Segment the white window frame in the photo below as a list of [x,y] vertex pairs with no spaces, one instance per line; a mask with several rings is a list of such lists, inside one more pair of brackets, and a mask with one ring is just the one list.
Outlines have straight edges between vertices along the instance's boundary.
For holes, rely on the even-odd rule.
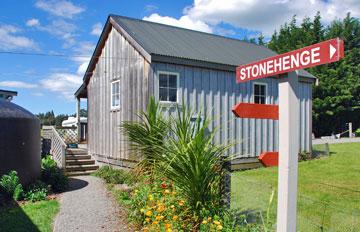
[[[179,104],[179,100],[180,92],[179,94],[180,87],[180,83],[179,77],[180,79],[180,74],[177,72],[161,71],[157,71],[157,99],[159,100],[160,104],[167,105],[174,105]],[[159,78],[160,74],[171,75],[176,75],[176,90],[177,88],[176,95],[176,100],[175,102],[169,101],[160,101],[160,85]]]
[[[253,82],[252,93],[252,102],[255,103],[255,85],[260,85],[265,86],[265,96],[264,94],[265,99],[265,103],[263,103],[264,104],[269,104],[267,103],[268,99],[268,85],[267,83],[259,82]],[[262,103],[256,103],[258,104],[262,104]]]
[[[115,80],[111,82],[111,97],[110,95],[111,101],[111,110],[115,110],[120,109],[120,104],[121,106],[120,101],[121,103],[120,91],[121,93],[120,88],[120,80]],[[119,104],[118,106],[114,106],[113,103],[113,84],[116,84],[114,83],[119,83]]]

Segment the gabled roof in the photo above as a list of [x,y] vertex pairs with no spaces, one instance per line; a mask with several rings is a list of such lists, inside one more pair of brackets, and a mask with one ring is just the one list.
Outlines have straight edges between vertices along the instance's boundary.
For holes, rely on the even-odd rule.
[[[258,60],[266,58],[278,54],[266,47],[251,43],[231,38],[177,27],[137,19],[110,14],[99,40],[90,62],[84,78],[84,84],[76,91],[75,96],[80,97],[85,95],[86,84],[94,68],[111,27],[112,26],[122,33],[132,44],[147,60],[183,64],[235,71],[236,66],[249,63]],[[299,75],[308,78],[316,78],[305,70],[299,70]]]
[[[264,46],[221,36],[177,27],[127,17],[114,15],[110,15],[118,25],[124,29],[139,45],[153,57],[156,55],[214,63],[232,66],[236,66],[245,64],[272,56],[278,54]],[[298,74],[307,77],[315,77],[303,70]]]

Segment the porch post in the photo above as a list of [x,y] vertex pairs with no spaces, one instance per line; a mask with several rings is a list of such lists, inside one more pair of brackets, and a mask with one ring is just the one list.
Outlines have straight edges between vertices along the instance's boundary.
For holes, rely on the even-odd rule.
[[81,141],[81,129],[80,114],[80,99],[81,98],[77,97],[77,110],[76,108],[77,112],[76,110],[77,124],[77,137],[79,144]]

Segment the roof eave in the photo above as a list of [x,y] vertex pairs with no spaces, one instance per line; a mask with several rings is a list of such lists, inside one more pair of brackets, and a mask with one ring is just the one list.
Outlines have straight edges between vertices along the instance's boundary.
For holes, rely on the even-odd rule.
[[[152,60],[154,62],[168,63],[181,65],[198,67],[225,71],[235,72],[237,66],[233,65],[216,63],[207,61],[189,59],[187,58],[175,57],[156,54],[151,54]],[[298,72],[299,80],[303,82],[308,82],[315,83],[316,79],[316,77],[309,73],[304,70],[303,71],[302,73]]]

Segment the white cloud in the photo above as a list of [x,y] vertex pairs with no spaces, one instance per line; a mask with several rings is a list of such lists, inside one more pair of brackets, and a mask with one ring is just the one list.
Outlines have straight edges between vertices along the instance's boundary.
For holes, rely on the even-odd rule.
[[76,75],[69,73],[53,73],[47,78],[40,81],[40,85],[44,88],[50,91],[60,94],[60,98],[61,96],[67,100],[73,100],[74,98],[74,93],[78,87],[82,84],[82,77],[78,75]]
[[76,15],[81,13],[86,10],[83,7],[74,5],[71,1],[62,0],[58,1],[54,0],[44,1],[46,0],[38,0],[35,4],[36,7],[45,11],[55,16],[57,16],[65,18],[72,18]]
[[1,81],[0,84],[1,87],[13,88],[17,88],[30,89],[38,87],[36,84],[33,84],[20,81]]
[[35,93],[30,93],[34,96],[40,97],[44,96],[44,94],[40,92],[33,92]]
[[84,75],[87,69],[89,62],[84,62],[80,64],[77,70],[77,75],[82,76]]
[[356,0],[277,0],[273,1],[253,0],[194,0],[193,5],[186,7],[183,11],[183,15],[178,19],[172,17],[164,16],[157,14],[153,14],[143,19],[146,20],[156,22],[207,32],[213,32],[228,35],[233,33],[230,31],[224,31],[219,27],[221,23],[227,23],[237,28],[241,28],[249,30],[262,32],[265,36],[269,36],[284,23],[289,21],[293,15],[297,15],[298,20],[307,16],[312,17],[320,10],[322,21],[327,24],[337,18],[345,17],[347,12],[351,12],[352,16],[356,17],[360,17],[360,1]]
[[159,7],[155,5],[149,4],[145,6],[144,9],[145,11],[150,12],[154,11],[159,9]]
[[31,22],[33,23],[32,27],[36,28],[37,30],[46,32],[54,36],[63,40],[64,42],[63,46],[64,48],[68,48],[72,46],[76,43],[76,36],[77,36],[75,32],[77,30],[77,26],[62,19],[56,19],[51,21],[51,23],[47,25],[42,25],[37,19],[37,22]]
[[327,1],[319,0],[304,0],[300,1],[290,0],[265,1],[257,0],[227,0],[225,5],[224,0],[194,0],[194,4],[184,9],[184,14],[193,20],[197,20],[212,25],[216,25],[222,22],[228,23],[237,27],[260,31],[268,36],[272,34],[281,25],[290,20],[293,15],[297,15],[300,19],[306,16],[313,17],[317,11],[321,11],[322,20],[326,23],[328,23],[336,18],[345,16],[347,12],[351,12],[353,16],[360,17],[360,1],[356,0],[331,0]]
[[21,31],[21,29],[17,27],[10,25],[0,25],[0,50],[22,49],[37,49],[38,47],[36,43],[31,39],[27,37],[18,35]]
[[40,23],[38,19],[34,18],[27,20],[26,25],[30,27],[36,26],[40,25]]
[[154,13],[147,17],[142,18],[148,21],[160,23],[174,26],[179,27],[195,30],[211,33],[214,30],[211,27],[204,22],[200,20],[195,20],[186,15],[183,16],[178,19],[171,17],[166,16],[162,16],[156,13]]
[[79,45],[73,49],[74,53],[75,53],[73,57],[71,59],[81,65],[84,63],[88,63],[90,61],[91,57],[92,54],[95,48],[95,45],[91,42],[87,41],[83,41],[78,43]]
[[90,35],[91,34],[96,36],[100,36],[102,31],[102,25],[101,23],[97,23],[93,25],[92,28]]

